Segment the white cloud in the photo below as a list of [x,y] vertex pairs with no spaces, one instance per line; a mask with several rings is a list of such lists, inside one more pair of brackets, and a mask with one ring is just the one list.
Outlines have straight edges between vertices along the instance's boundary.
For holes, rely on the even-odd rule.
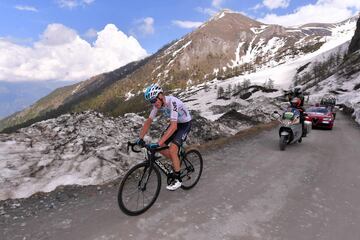
[[212,6],[216,8],[221,8],[221,5],[224,4],[222,3],[226,1],[224,0],[212,0]]
[[339,22],[353,16],[360,11],[360,0],[318,0],[315,4],[311,4],[300,7],[293,12],[285,15],[268,14],[263,18],[257,19],[257,20],[265,23],[278,24],[285,26],[289,26],[300,25],[307,23],[334,23]]
[[84,35],[85,38],[90,39],[97,37],[97,30],[92,28],[88,29]]
[[154,34],[155,30],[154,29],[154,19],[151,17],[147,17],[143,19],[137,21],[138,26],[137,27],[138,32],[140,32],[143,36],[148,35]]
[[113,24],[106,25],[105,28],[97,33],[97,38],[93,45],[90,44],[81,38],[75,31],[60,24],[50,24],[41,36],[40,40],[29,47],[23,46],[0,38],[0,76],[0,80],[11,81],[55,80],[83,80],[98,74],[116,69],[132,61],[139,60],[147,56],[147,52],[143,49],[135,38],[126,35]]
[[199,27],[202,23],[202,22],[184,21],[176,20],[173,20],[172,23],[177,26],[183,28],[189,29],[190,28],[195,28]]
[[197,7],[196,10],[197,11],[203,14],[205,14],[211,16],[215,15],[217,12],[217,11],[211,8],[207,8]]
[[73,42],[77,37],[78,36],[76,32],[72,29],[68,28],[65,26],[61,24],[53,23],[55,24],[49,24],[44,32],[41,36],[41,42],[45,45],[51,46],[58,45],[62,45]]
[[222,7],[223,3],[227,0],[212,0],[211,3],[211,7],[204,8],[202,7],[197,7],[196,10],[197,11],[203,14],[210,15],[208,16],[212,16],[216,14],[217,14]]
[[262,4],[257,4],[253,7],[249,9],[254,10],[255,10],[255,11],[265,6]]
[[72,9],[80,6],[84,6],[92,4],[95,0],[57,0],[57,4],[62,8],[67,8]]
[[205,14],[211,16],[215,15],[222,7],[221,5],[226,1],[224,0],[212,0],[211,3],[211,7],[204,8],[202,7],[197,7],[195,10],[203,14]]
[[270,9],[285,8],[287,8],[289,6],[290,0],[264,0],[263,3],[263,5]]
[[23,11],[27,11],[38,12],[38,9],[32,6],[18,5],[17,5],[14,7],[18,10]]

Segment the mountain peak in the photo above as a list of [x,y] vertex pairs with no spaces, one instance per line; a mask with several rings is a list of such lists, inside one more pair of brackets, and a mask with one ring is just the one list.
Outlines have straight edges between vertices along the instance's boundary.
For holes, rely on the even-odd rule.
[[254,21],[256,21],[239,12],[234,11],[230,9],[222,9],[212,17],[209,21],[212,21],[221,19],[225,17],[227,17],[227,15],[231,15],[234,16],[234,15],[238,18],[243,18],[249,21],[249,20]]
[[[301,57],[307,54],[315,52],[321,48],[324,43],[332,41],[331,45],[351,38],[355,28],[355,24],[347,24],[343,27],[333,24],[311,25],[299,28],[286,28],[279,25],[261,23],[241,13],[223,9],[197,29],[188,34],[179,40],[170,43],[151,56],[138,62],[131,63],[112,72],[97,76],[82,83],[59,90],[39,101],[30,108],[22,112],[0,121],[0,130],[8,127],[6,131],[30,124],[35,121],[71,111],[80,111],[88,109],[95,109],[115,116],[128,112],[140,112],[144,110],[143,105],[134,103],[143,101],[142,91],[144,87],[148,85],[150,79],[159,82],[169,90],[180,88],[184,89],[196,84],[251,74],[266,68],[271,68]],[[9,127],[19,124],[13,128]]]
[[221,10],[215,15],[230,13],[239,13],[230,9],[225,9],[227,8]]

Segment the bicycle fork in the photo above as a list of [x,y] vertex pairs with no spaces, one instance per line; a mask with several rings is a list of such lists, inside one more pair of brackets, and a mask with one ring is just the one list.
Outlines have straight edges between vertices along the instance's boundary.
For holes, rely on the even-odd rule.
[[[138,184],[138,189],[142,191],[146,191],[146,187],[152,171],[153,166],[152,168],[152,166],[150,162],[149,166],[144,168],[144,171],[140,180]],[[146,175],[147,171],[148,173],[146,177]],[[144,177],[146,178],[144,181]],[[149,170],[149,171],[146,170],[150,169]]]

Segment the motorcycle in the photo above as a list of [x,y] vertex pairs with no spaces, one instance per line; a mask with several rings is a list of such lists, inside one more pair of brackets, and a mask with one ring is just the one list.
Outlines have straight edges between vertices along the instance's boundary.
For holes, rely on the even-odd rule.
[[276,110],[275,112],[274,110],[273,117],[280,121],[279,134],[279,146],[281,151],[285,150],[286,146],[296,142],[301,143],[303,135],[305,137],[309,132],[309,128],[308,126],[309,124],[305,122],[305,131],[303,134],[303,130],[302,125],[300,121],[300,115],[295,113],[291,111],[285,111],[283,115],[279,114]]

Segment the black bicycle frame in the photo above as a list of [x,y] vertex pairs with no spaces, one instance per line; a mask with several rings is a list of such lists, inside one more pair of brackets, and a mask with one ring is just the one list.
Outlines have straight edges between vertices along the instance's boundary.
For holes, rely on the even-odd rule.
[[[147,145],[141,146],[145,148],[146,148],[146,155],[147,153],[146,161],[148,161],[150,169],[149,170],[148,179],[150,175],[154,164],[168,177],[170,176],[171,170],[167,168],[164,164],[164,163],[159,160],[162,157],[159,157],[155,156],[155,153],[169,148],[169,146],[166,146],[155,149],[150,149]],[[182,146],[180,146],[179,151],[179,156],[180,160],[183,160],[185,165],[186,165],[186,169],[188,167],[186,161],[184,161],[184,158],[185,152]],[[141,152],[139,151],[134,149],[135,143],[128,142],[128,147],[130,146],[134,152]],[[146,169],[145,168],[144,175],[146,171]],[[142,182],[141,180],[139,184]],[[144,177],[143,175],[142,178]],[[148,178],[146,181],[147,182]]]
[[[168,177],[171,172],[171,171],[172,170],[165,166],[165,165],[162,161],[158,160],[162,158],[161,156],[157,157],[155,156],[155,152],[158,152],[168,148],[170,147],[166,146],[161,148],[154,150],[156,151],[151,151],[147,150],[147,156],[150,163],[151,168],[152,168],[152,164],[154,164]],[[185,153],[183,148],[182,145],[179,149],[179,153],[178,153],[180,161],[184,161],[184,155]],[[183,164],[187,165],[186,163]]]

